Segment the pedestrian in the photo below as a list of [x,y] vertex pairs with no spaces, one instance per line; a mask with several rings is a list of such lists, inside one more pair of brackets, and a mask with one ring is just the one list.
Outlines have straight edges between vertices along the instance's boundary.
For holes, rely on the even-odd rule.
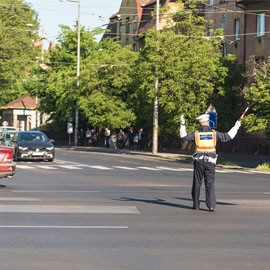
[[91,132],[89,128],[87,128],[85,135],[87,142],[86,141],[87,145],[88,147],[91,143],[91,138],[90,140],[91,136]]
[[105,135],[105,147],[108,148],[110,147],[110,137],[111,133],[109,129],[107,128],[105,128],[104,137]]
[[137,150],[143,150],[144,148],[144,137],[143,128],[140,128],[138,134],[138,139]]
[[83,146],[84,136],[83,129],[81,128],[78,135],[79,135],[78,141],[78,145],[81,146]]
[[118,134],[117,137],[118,144],[118,148],[123,149],[126,137],[126,136],[123,130],[121,129],[120,129]]
[[133,149],[134,143],[135,134],[132,127],[130,127],[130,131],[128,132],[129,146],[130,149]]
[[200,123],[200,128],[194,132],[186,134],[185,120],[183,115],[181,115],[180,120],[180,136],[183,140],[188,141],[195,141],[196,150],[193,156],[194,161],[194,165],[193,182],[192,189],[193,209],[199,209],[200,205],[200,190],[202,183],[202,179],[204,179],[205,187],[206,204],[209,210],[214,212],[216,204],[215,181],[215,170],[217,157],[216,150],[216,142],[219,138],[222,142],[226,142],[232,140],[236,135],[241,125],[241,121],[237,121],[230,131],[226,133],[219,132],[214,130],[209,127],[209,114],[204,114],[195,119]]
[[95,129],[92,129],[91,132],[91,137],[90,137],[92,144],[92,146],[97,146],[97,133]]

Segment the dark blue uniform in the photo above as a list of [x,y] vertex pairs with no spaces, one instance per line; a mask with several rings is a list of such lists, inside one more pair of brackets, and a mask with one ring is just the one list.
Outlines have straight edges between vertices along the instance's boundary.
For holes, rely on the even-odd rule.
[[[202,180],[204,177],[205,187],[206,205],[210,210],[214,210],[216,205],[215,182],[215,166],[216,168],[215,160],[217,156],[215,151],[211,152],[204,152],[198,151],[193,155],[194,159],[194,169],[192,190],[191,194],[193,199],[193,209],[199,209],[200,205],[200,199],[199,201],[200,193],[200,189],[202,184]],[[228,133],[224,133],[216,131],[216,138],[221,140],[222,142],[226,142],[232,140]],[[181,138],[186,141],[195,141],[195,132],[190,132],[185,137]],[[198,132],[212,132],[212,129],[208,126],[201,126],[198,130]]]

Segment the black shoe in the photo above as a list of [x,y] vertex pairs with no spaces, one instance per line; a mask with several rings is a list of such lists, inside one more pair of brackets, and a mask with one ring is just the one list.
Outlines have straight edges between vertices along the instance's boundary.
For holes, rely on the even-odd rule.
[[216,210],[213,208],[209,208],[210,213],[211,212],[214,212]]
[[192,209],[195,210],[199,210],[199,207],[193,206]]

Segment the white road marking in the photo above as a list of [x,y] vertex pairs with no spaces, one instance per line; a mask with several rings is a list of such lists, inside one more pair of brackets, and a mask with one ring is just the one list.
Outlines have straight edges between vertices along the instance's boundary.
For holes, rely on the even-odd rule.
[[78,170],[82,169],[82,168],[69,165],[56,165],[59,167],[71,170]]
[[42,201],[41,199],[35,198],[23,198],[15,197],[17,198],[8,197],[4,198],[6,197],[2,197],[1,196],[0,201]]
[[52,166],[44,165],[36,165],[35,167],[43,169],[52,170],[56,170],[58,169]]
[[138,167],[136,168],[146,170],[157,171],[161,171],[163,170],[155,168],[147,167]]
[[70,213],[74,214],[78,213],[91,214],[140,214],[136,206],[110,206],[78,205],[0,205],[0,212],[3,213]]
[[16,168],[23,169],[37,169],[35,167],[31,166],[23,165],[19,164],[19,166],[17,163]]
[[113,170],[113,168],[106,167],[102,166],[89,166],[87,167],[101,170]]
[[6,225],[0,225],[0,228],[18,228],[29,229],[27,228],[34,229],[32,228],[37,229],[128,229],[128,226],[43,226],[35,226],[31,225],[27,226]]
[[11,190],[11,192],[16,193],[100,193],[100,191],[83,190],[79,191],[81,190],[74,190],[76,191],[70,190]]
[[121,166],[112,166],[115,168],[126,170],[140,170],[137,168],[125,167]]
[[176,171],[183,171],[184,169],[179,168],[175,168],[163,167],[157,167],[155,168],[163,170]]

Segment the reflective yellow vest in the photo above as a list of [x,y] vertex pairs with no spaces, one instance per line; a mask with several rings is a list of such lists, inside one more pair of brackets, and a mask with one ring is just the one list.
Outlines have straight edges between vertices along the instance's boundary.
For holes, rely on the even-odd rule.
[[198,130],[196,131],[195,132],[195,136],[196,152],[215,152],[216,150],[216,132],[217,131],[213,130],[209,132],[199,132]]

